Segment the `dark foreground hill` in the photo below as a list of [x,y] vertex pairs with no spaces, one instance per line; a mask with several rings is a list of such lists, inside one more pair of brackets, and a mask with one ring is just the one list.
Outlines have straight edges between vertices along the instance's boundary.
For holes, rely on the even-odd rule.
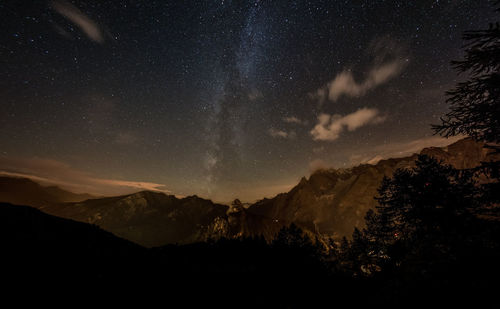
[[[51,216],[31,207],[0,203],[0,240],[2,251],[2,275],[0,279],[4,286],[2,294],[11,290],[22,295],[16,302],[35,297],[34,291],[46,293],[36,301],[51,299],[56,300],[68,295],[76,296],[73,301],[100,301],[102,297],[117,297],[113,300],[120,303],[134,297],[146,302],[152,299],[160,300],[166,304],[182,303],[184,307],[196,303],[221,307],[232,307],[242,301],[241,297],[248,297],[248,293],[255,293],[237,307],[262,306],[289,306],[293,304],[308,303],[313,304],[322,299],[310,299],[313,287],[319,291],[323,289],[320,284],[330,276],[325,267],[307,250],[274,249],[262,240],[225,240],[179,246],[173,245],[151,249],[141,247],[92,225]],[[337,282],[333,280],[325,288]],[[350,284],[348,279],[341,284]]]
[[139,246],[103,230],[96,226],[52,216],[30,207],[0,203],[0,240],[2,248],[2,257],[4,269],[3,275],[11,275],[18,280],[29,279],[57,277],[61,280],[75,278],[86,280],[102,277],[112,273],[119,274],[123,259],[130,261],[141,256],[144,250]]

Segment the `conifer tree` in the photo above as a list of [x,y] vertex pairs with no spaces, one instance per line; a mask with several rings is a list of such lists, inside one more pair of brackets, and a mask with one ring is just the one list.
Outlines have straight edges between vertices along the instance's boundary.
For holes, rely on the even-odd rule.
[[469,79],[457,84],[455,88],[447,92],[447,101],[450,106],[450,110],[441,120],[442,124],[433,126],[434,131],[446,137],[464,134],[470,136],[479,141],[483,141],[487,143],[499,143],[500,139],[500,23],[489,24],[489,29],[468,31],[464,33],[465,47],[465,56],[463,60],[452,61],[452,65],[460,74],[469,73]]
[[[446,137],[455,136],[463,134],[471,137],[478,141],[486,143],[486,148],[493,149],[494,154],[500,153],[500,30],[500,22],[489,24],[487,29],[469,31],[465,32],[463,37],[465,41],[465,56],[463,60],[452,61],[452,64],[459,74],[468,73],[470,79],[457,84],[455,88],[447,92],[447,102],[450,106],[450,110],[441,120],[441,124],[432,126],[435,132]],[[484,191],[482,198],[485,204],[493,205],[500,202],[500,161],[488,160],[481,165],[478,171],[488,176],[492,181],[482,186]],[[500,12],[500,8],[495,11]],[[496,5],[500,4],[497,0]]]

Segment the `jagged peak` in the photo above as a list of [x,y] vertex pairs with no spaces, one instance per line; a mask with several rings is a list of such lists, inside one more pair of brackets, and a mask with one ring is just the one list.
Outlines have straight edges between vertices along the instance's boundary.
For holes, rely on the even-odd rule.
[[237,198],[231,202],[231,206],[234,207],[243,207],[243,203],[238,199]]

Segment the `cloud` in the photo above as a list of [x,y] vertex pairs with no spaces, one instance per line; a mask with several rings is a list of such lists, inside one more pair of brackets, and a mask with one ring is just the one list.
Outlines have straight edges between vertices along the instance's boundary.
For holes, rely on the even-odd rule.
[[134,191],[137,189],[142,190],[157,191],[162,192],[171,193],[171,191],[165,189],[165,185],[156,183],[148,182],[133,181],[119,180],[110,179],[88,178],[92,181],[98,184],[106,185],[116,187],[124,187],[134,189]]
[[378,163],[379,161],[385,159],[380,155],[376,155],[376,156],[365,162],[368,164],[369,164],[373,165]]
[[324,86],[309,94],[310,98],[316,99],[321,106],[327,99],[334,102],[343,96],[350,97],[359,97],[364,95],[369,91],[387,82],[391,79],[399,75],[408,63],[408,58],[403,56],[402,48],[386,37],[373,41],[369,46],[367,51],[373,53],[373,60],[364,77],[361,81],[356,81],[351,69],[346,69],[336,75],[336,77]]
[[346,70],[340,73],[327,85],[328,95],[329,99],[334,102],[344,95],[350,97],[358,97],[362,96],[372,89],[386,82],[400,73],[405,66],[405,62],[398,60],[394,60],[389,62],[374,66],[369,71],[369,72],[363,82],[356,82],[350,70]]
[[314,140],[333,141],[337,139],[341,133],[347,129],[349,131],[353,131],[363,126],[371,124],[377,124],[385,121],[386,117],[380,115],[378,110],[374,108],[360,108],[356,112],[343,116],[337,114],[333,115],[325,114],[320,114],[318,117],[318,122],[314,128],[310,132]]
[[10,176],[30,178],[45,185],[56,185],[68,190],[79,193],[88,193],[96,195],[110,195],[125,194],[145,190],[155,191],[169,193],[164,184],[149,182],[100,178],[74,168],[67,164],[55,160],[36,158],[22,158],[0,157],[0,174]]
[[292,117],[284,117],[283,120],[284,122],[292,124],[305,125],[307,124],[307,121],[303,121],[298,118],[294,116],[290,116]]
[[296,137],[296,133],[293,131],[288,132],[281,130],[279,130],[272,128],[268,130],[269,135],[276,138],[283,138],[288,139],[286,138],[292,139]]
[[95,42],[100,43],[104,43],[104,36],[97,23],[80,11],[77,7],[70,3],[62,0],[55,0],[51,2],[53,9],[76,25],[86,34],[88,38]]
[[328,168],[328,164],[324,161],[320,159],[315,159],[309,163],[309,170],[311,174],[319,170],[325,169]]

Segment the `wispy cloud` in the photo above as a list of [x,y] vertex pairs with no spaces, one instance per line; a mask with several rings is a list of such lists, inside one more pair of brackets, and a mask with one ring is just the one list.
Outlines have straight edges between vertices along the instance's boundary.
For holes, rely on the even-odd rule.
[[288,132],[283,130],[279,130],[272,128],[268,130],[269,135],[275,138],[279,138],[292,139],[296,137],[296,135],[295,131],[292,131]]
[[86,15],[80,11],[77,7],[70,3],[66,1],[60,0],[55,0],[50,3],[53,9],[66,18],[79,27],[86,36],[93,41],[99,43],[104,43],[104,37],[103,33],[99,27],[96,22],[91,19]]
[[289,116],[291,117],[284,117],[283,120],[286,123],[302,125],[306,125],[308,121],[302,120],[294,116]]
[[324,160],[320,159],[316,159],[310,162],[309,163],[309,170],[311,174],[319,170],[328,168],[328,165]]
[[377,124],[385,121],[386,117],[381,115],[377,109],[373,108],[362,108],[354,112],[344,116],[337,114],[332,115],[326,114],[320,114],[318,117],[318,122],[314,128],[310,132],[314,140],[329,141],[333,141],[337,139],[343,131],[347,130],[349,131],[353,131],[363,126],[371,124]]
[[370,69],[364,80],[360,82],[355,81],[352,73],[349,69],[338,74],[335,79],[330,82],[327,87],[328,91],[328,98],[332,101],[337,101],[341,96],[356,97],[362,96],[370,90],[386,82],[400,73],[405,66],[405,62],[398,60],[394,60],[380,65],[376,65]]
[[346,69],[341,72],[332,80],[322,87],[310,94],[310,97],[316,99],[321,105],[328,99],[334,102],[343,96],[350,97],[359,97],[364,95],[369,91],[386,82],[400,74],[409,61],[407,57],[404,57],[400,47],[388,38],[382,38],[369,44],[368,51],[374,52],[374,58],[364,77],[358,81],[355,78],[351,69]]
[[49,159],[0,157],[0,174],[19,177],[24,177],[32,179],[43,184],[54,185],[79,193],[83,192],[98,195],[111,195],[131,193],[142,190],[146,190],[170,193],[166,188],[164,184],[149,182],[100,178],[72,167],[69,165],[59,161]]

